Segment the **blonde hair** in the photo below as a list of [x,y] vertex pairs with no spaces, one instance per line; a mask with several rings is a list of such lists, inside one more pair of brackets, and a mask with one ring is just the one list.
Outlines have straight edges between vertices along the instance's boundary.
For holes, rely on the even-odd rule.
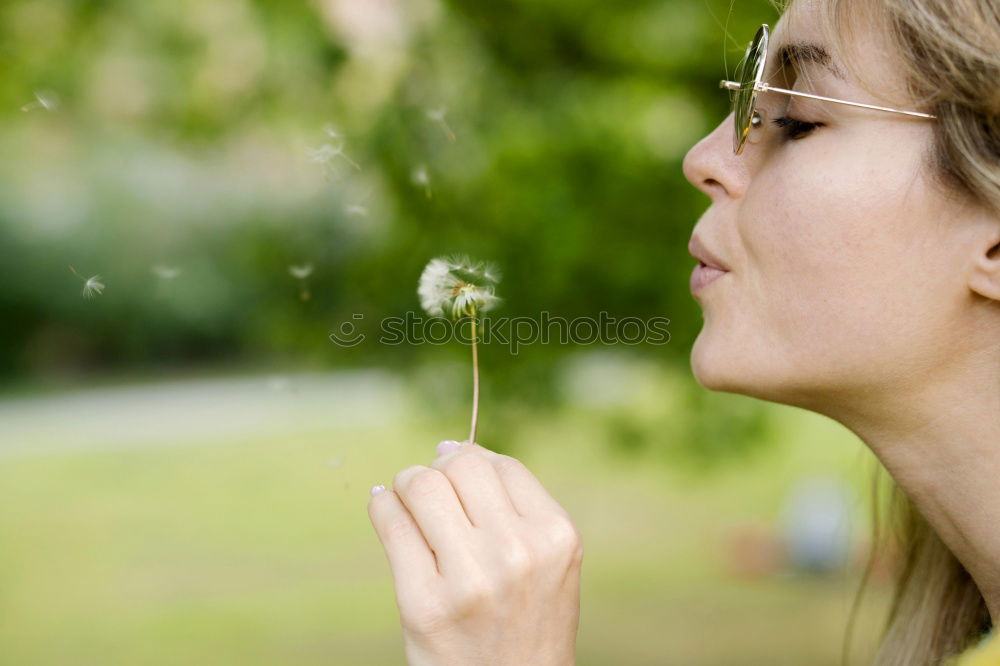
[[[822,29],[837,53],[863,56],[852,49],[858,29],[878,35],[908,97],[905,107],[934,114],[933,137],[924,158],[926,174],[945,194],[959,197],[1000,215],[1000,8],[995,0],[827,0],[819,4]],[[933,666],[964,649],[991,625],[985,600],[968,573],[898,486],[892,485],[890,507],[901,557],[892,601],[874,664],[878,666]],[[843,65],[860,86],[877,98],[885,95],[866,75],[864,57],[845,57]],[[796,0],[771,0],[778,12],[785,12]],[[858,591],[858,600],[864,589],[870,565]],[[878,525],[878,502],[874,523]]]
[[881,549],[891,548],[896,560],[895,589],[878,651],[873,662],[877,666],[936,666],[948,657],[964,650],[991,626],[989,611],[982,594],[966,570],[951,552],[901,489],[889,479],[885,482],[890,492],[887,507],[891,522],[889,531],[882,533],[880,511],[881,467],[877,467],[873,480],[873,544],[864,576],[856,594],[844,643],[843,658],[846,663],[852,628],[869,575]]

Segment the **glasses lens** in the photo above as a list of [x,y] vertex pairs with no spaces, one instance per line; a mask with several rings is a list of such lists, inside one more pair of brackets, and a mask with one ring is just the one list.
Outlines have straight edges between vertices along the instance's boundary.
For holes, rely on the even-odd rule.
[[735,126],[734,151],[739,153],[749,131],[757,94],[755,86],[759,76],[766,48],[767,35],[766,26],[762,26],[748,46],[744,57],[737,70],[736,77],[740,87],[733,97],[733,109]]

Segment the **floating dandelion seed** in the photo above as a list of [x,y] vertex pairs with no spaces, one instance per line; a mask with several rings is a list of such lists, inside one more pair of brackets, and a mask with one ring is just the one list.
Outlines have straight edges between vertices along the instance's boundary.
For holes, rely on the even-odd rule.
[[289,266],[289,273],[296,279],[300,280],[301,284],[300,299],[303,300],[309,300],[310,296],[308,285],[306,281],[313,271],[313,265],[308,263],[301,265],[293,265]]
[[369,210],[367,206],[362,204],[371,196],[373,187],[369,187],[361,199],[353,203],[348,204],[344,207],[348,215],[355,215],[365,217],[369,216]]
[[37,108],[40,108],[46,111],[53,111],[57,109],[59,105],[58,99],[53,92],[34,91],[35,100],[26,104],[21,107],[21,112],[27,112]]
[[360,167],[338,149],[330,144],[324,144],[316,148],[307,148],[306,152],[310,160],[315,163],[322,164],[324,179],[329,181],[333,172],[332,159],[339,155],[360,170]]
[[455,141],[456,138],[453,132],[445,120],[445,116],[447,111],[446,107],[442,106],[434,109],[428,109],[426,112],[428,118],[441,126],[443,130],[451,141]]
[[309,277],[313,271],[313,267],[312,264],[305,264],[303,265],[293,265],[289,266],[289,271],[292,276],[299,279],[304,279]]
[[495,288],[500,280],[500,273],[492,263],[473,261],[464,256],[435,258],[428,263],[420,276],[417,292],[422,307],[430,316],[449,316],[455,321],[469,317],[472,329],[471,339],[473,374],[473,402],[469,442],[475,442],[478,414],[479,384],[476,325],[478,313],[495,308],[502,300],[495,294]]
[[171,266],[158,264],[151,267],[151,273],[157,278],[156,293],[156,298],[162,298],[166,297],[168,291],[167,284],[177,278],[181,272],[180,266]]
[[89,299],[94,297],[94,295],[101,295],[106,285],[100,281],[100,275],[95,275],[88,278],[85,278],[81,275],[71,266],[69,266],[71,271],[84,282],[84,286],[82,290],[82,294],[84,297]]
[[426,165],[420,164],[411,172],[411,179],[415,184],[423,186],[425,191],[426,197],[429,199],[432,195],[430,187],[430,177]]
[[330,181],[334,170],[331,164],[334,154],[333,147],[328,144],[324,144],[316,148],[306,148],[306,153],[311,161],[321,165],[323,178],[326,182]]
[[338,132],[330,125],[325,125],[323,129],[326,134],[330,137],[331,141],[323,144],[317,148],[310,151],[313,161],[321,162],[327,164],[332,161],[334,157],[340,157],[346,161],[359,171],[361,167],[347,155],[344,151],[345,140],[343,135]]
[[334,154],[332,145],[324,144],[316,148],[307,148],[306,152],[312,162],[326,164],[331,160]]
[[105,287],[104,283],[101,282],[99,274],[86,279],[82,294],[87,298],[91,298],[95,295],[101,295]]
[[176,266],[156,265],[151,268],[151,272],[157,277],[163,280],[172,280],[179,276],[181,272],[181,268]]

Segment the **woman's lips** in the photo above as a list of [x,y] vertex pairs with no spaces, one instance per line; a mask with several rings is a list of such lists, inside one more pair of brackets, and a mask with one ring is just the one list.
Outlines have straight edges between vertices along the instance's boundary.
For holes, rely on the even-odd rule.
[[690,289],[692,293],[697,292],[729,272],[718,268],[699,263],[692,272],[690,280]]

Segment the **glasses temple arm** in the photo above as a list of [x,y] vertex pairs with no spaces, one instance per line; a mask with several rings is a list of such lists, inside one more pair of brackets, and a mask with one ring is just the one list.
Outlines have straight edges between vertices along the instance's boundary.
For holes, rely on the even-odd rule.
[[[937,118],[934,115],[915,111],[908,111],[875,105],[853,102],[822,96],[809,94],[775,87],[763,83],[756,89],[760,92],[768,91],[821,100],[853,106],[903,114],[925,118]],[[720,88],[725,88],[731,90],[738,90],[742,87],[739,82],[723,80],[719,82]]]

